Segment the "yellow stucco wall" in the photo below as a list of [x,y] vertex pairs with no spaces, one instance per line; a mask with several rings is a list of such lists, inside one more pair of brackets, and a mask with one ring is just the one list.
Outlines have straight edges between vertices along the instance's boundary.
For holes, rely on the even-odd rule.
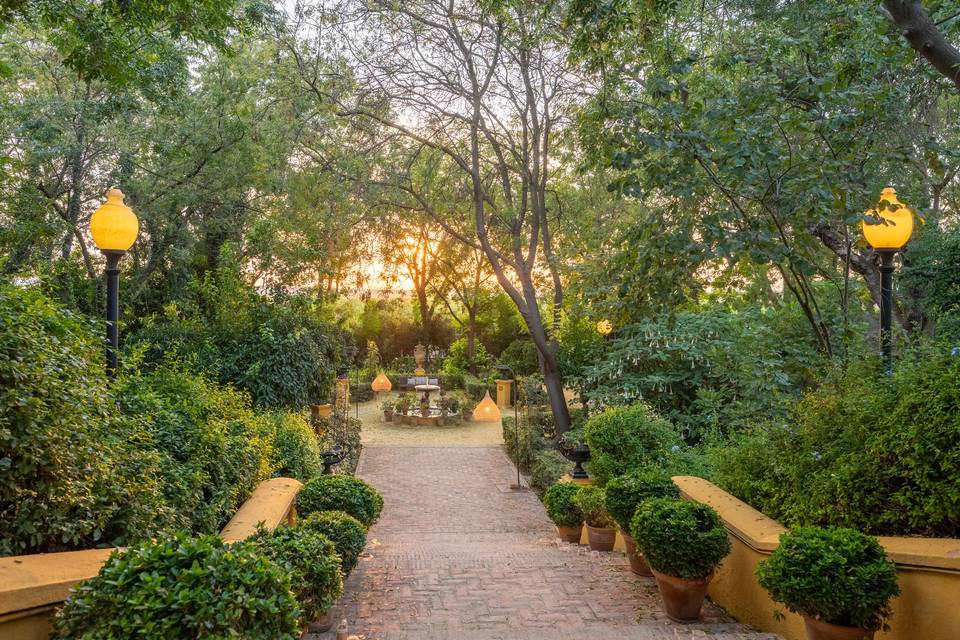
[[[19,556],[0,558],[0,640],[48,640],[51,631],[50,618],[61,605],[74,585],[96,575],[113,549],[91,550]],[[228,542],[244,539],[254,532],[258,523],[262,523],[270,530],[296,517],[293,506],[296,495],[302,485],[298,480],[287,478],[272,478],[260,484],[221,532],[221,537]]]
[[[788,640],[804,640],[806,636],[801,618],[773,602],[754,577],[756,565],[777,547],[780,533],[787,531],[780,524],[703,479],[689,476],[673,477],[685,497],[710,505],[718,511],[730,533],[732,551],[718,571],[708,590],[709,596],[739,620],[763,630],[778,633]],[[899,584],[902,594],[892,602],[893,614],[889,622],[891,630],[877,634],[877,640],[960,640],[960,540],[897,537],[878,538],[898,567]],[[774,609],[786,615],[781,621],[774,618]]]

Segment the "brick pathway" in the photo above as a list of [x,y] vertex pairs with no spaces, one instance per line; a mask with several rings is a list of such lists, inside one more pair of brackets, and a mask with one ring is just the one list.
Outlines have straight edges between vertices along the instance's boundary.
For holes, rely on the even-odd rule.
[[347,582],[345,593],[335,610],[335,621],[346,617],[351,632],[363,638],[383,640],[446,639],[454,640],[541,639],[580,637],[637,639],[710,638],[769,640],[777,636],[757,633],[732,621],[712,603],[705,606],[703,623],[679,626],[667,620],[659,604],[655,582],[631,574],[622,553],[596,553],[579,546],[559,542],[539,500],[533,493],[510,492],[509,485],[515,474],[500,446],[366,446],[357,472],[384,495],[385,507],[381,519],[370,531],[364,556]]

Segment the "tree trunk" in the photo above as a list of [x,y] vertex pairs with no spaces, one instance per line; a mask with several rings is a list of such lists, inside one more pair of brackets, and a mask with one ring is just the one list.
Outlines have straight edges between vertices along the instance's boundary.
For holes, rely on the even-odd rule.
[[919,0],[884,0],[884,6],[891,17],[901,29],[903,35],[911,46],[944,76],[952,81],[960,90],[960,52],[946,40],[928,14]]

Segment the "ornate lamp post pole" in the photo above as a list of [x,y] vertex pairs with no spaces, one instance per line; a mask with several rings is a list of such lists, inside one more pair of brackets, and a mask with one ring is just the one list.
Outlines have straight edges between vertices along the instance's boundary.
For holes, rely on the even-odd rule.
[[106,354],[108,375],[115,376],[117,365],[119,306],[119,261],[137,239],[139,228],[138,219],[131,209],[124,204],[124,195],[118,188],[111,188],[107,194],[107,199],[93,214],[90,221],[90,232],[95,245],[106,256],[106,267],[105,271],[107,290],[106,317],[106,329],[107,345]]
[[913,212],[898,200],[895,188],[888,186],[881,192],[881,199],[876,208],[867,211],[862,222],[862,228],[866,242],[881,255],[881,320],[880,333],[881,349],[885,370],[889,372],[892,366],[892,313],[893,297],[892,278],[894,269],[893,258],[909,240],[913,230]]

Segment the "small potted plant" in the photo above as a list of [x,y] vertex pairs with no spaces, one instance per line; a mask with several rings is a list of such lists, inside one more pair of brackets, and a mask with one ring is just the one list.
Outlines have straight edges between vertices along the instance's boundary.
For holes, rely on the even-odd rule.
[[392,422],[395,408],[395,403],[390,399],[384,401],[381,405],[381,409],[383,410],[385,422]]
[[612,551],[615,543],[616,535],[615,522],[606,509],[605,500],[603,489],[593,485],[580,486],[573,498],[574,503],[581,511],[587,526],[588,540],[590,548],[597,551]]
[[548,516],[556,526],[559,537],[566,542],[579,543],[582,535],[583,515],[579,507],[575,504],[574,499],[579,490],[579,486],[570,482],[557,482],[548,489],[544,495],[544,503]]
[[658,586],[667,616],[678,622],[691,622],[698,620],[708,584],[717,567],[730,551],[730,544],[727,533],[719,516],[711,507],[696,502],[668,497],[646,499],[639,506],[631,522],[631,534],[648,562]]
[[877,630],[886,629],[885,620],[891,613],[890,600],[899,593],[896,565],[887,558],[885,550],[874,538],[851,529],[838,528],[804,527],[782,535],[779,546],[769,558],[758,565],[757,574],[760,583],[776,601],[783,603],[787,609],[802,616],[809,640],[872,640]]
[[623,537],[631,569],[635,574],[653,576],[647,563],[630,533],[631,520],[639,505],[646,500],[655,497],[668,497],[679,498],[679,490],[667,473],[659,468],[648,468],[613,478],[606,486],[606,505],[610,514],[617,523]]
[[407,393],[401,392],[397,399],[395,406],[395,413],[401,415],[407,415],[412,405],[412,399]]
[[459,394],[454,393],[449,396],[449,415],[454,418],[459,417],[461,411],[462,403]]

